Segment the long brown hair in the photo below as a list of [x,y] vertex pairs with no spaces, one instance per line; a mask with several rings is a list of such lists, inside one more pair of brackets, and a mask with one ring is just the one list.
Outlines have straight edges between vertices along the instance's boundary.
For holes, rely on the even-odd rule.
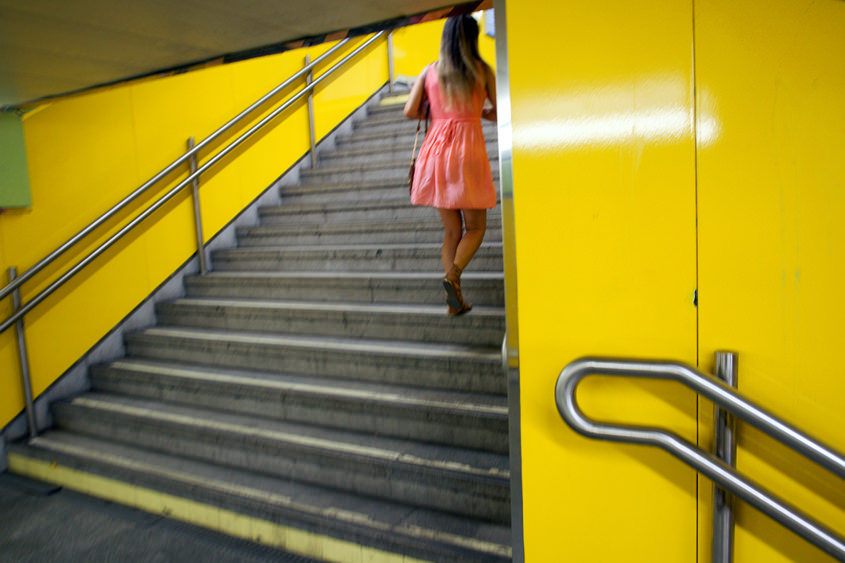
[[471,15],[462,15],[448,18],[444,26],[440,50],[440,56],[437,71],[440,84],[444,91],[447,104],[451,106],[469,103],[477,83],[483,81],[479,61],[483,65],[478,48],[478,41],[479,29],[476,21]]

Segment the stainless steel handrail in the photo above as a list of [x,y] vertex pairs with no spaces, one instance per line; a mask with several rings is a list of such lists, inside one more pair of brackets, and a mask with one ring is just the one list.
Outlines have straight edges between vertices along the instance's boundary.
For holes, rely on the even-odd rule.
[[[112,217],[127,205],[136,199],[150,188],[190,159],[228,130],[248,115],[306,74],[349,42],[348,38],[341,41],[305,67],[295,73],[207,137],[202,141],[163,169],[114,206],[7,285],[0,290],[0,301],[16,289]],[[9,327],[4,326],[1,332]]]
[[[735,504],[733,495],[718,486],[713,486],[713,516],[712,563],[732,563],[734,550]],[[713,439],[712,450],[715,456],[731,467],[735,467],[737,447],[736,438],[736,418],[716,403],[713,409]],[[738,357],[737,353],[720,351],[715,354],[715,377],[735,390],[738,385]]]
[[[0,325],[0,334],[6,330],[80,271],[145,219],[173,198],[176,194],[227,155],[269,122],[315,88],[355,56],[384,35],[383,30],[364,42],[316,79],[286,101],[233,141],[190,175],[85,257],[63,275],[31,299]],[[80,240],[99,226],[147,189],[194,155],[248,113],[268,100],[274,94],[304,75],[349,40],[343,41],[310,63],[238,116],[184,154],[150,180],[26,272],[7,285],[0,293],[0,300]]]
[[727,385],[682,363],[659,361],[643,361],[602,358],[583,358],[570,363],[560,372],[555,389],[556,404],[562,418],[577,432],[588,437],[628,443],[657,446],[667,451],[711,479],[717,484],[755,507],[826,552],[845,562],[845,539],[747,478],[716,457],[673,433],[662,429],[625,425],[613,425],[592,420],[586,417],[580,409],[575,398],[575,390],[580,381],[590,375],[607,375],[672,380],[682,383],[739,417],[824,467],[841,478],[845,478],[845,456],[785,423],[745,398]]

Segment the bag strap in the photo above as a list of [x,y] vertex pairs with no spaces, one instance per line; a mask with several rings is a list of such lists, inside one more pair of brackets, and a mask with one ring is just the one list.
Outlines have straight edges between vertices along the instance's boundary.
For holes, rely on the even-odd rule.
[[414,147],[412,151],[412,163],[415,159],[416,152],[417,150],[419,133],[420,131],[422,119],[421,118],[418,122],[416,129],[415,139],[414,143]]
[[[423,85],[422,95],[420,103],[421,109],[421,115],[417,123],[414,145],[412,152],[411,164],[415,162],[418,143],[418,139],[422,121],[425,120],[426,126],[424,136],[427,134],[430,118],[430,110],[425,89]],[[427,77],[428,70],[431,65],[428,66],[426,72]]]

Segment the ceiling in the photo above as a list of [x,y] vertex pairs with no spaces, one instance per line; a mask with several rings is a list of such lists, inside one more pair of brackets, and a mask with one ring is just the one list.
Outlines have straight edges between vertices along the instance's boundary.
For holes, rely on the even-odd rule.
[[26,102],[194,64],[232,54],[245,55],[258,48],[282,44],[290,41],[397,19],[450,5],[449,0],[73,0],[0,0],[0,108],[18,106]]

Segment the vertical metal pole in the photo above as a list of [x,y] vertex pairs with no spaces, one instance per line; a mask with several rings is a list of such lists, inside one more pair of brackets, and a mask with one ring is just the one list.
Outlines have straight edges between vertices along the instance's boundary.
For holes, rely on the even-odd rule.
[[[204,240],[201,215],[199,188],[199,179],[197,178],[192,181],[192,188],[194,209],[195,227],[199,260],[200,274],[203,275],[207,272],[207,264],[204,245]],[[190,170],[192,174],[197,171],[197,159],[195,154],[190,159]],[[188,139],[187,145],[189,151],[194,148],[195,144],[194,136]]]
[[[714,485],[714,492],[713,563],[731,563],[733,559],[734,518],[733,509],[733,496],[721,488]],[[736,426],[735,417],[717,404],[714,409],[714,448],[716,456],[730,466],[735,466],[736,458]],[[738,375],[737,362],[737,354],[728,352],[716,352],[716,377],[732,387],[736,388]]]
[[[21,371],[25,402],[25,410],[30,438],[37,438],[37,430],[31,385],[29,365],[24,333],[23,322],[23,318],[19,318],[16,323],[16,328]],[[17,312],[21,306],[21,301],[19,288],[15,288],[12,294],[14,312]],[[10,282],[14,281],[18,275],[15,267],[10,267],[8,273]]]
[[389,83],[388,90],[391,95],[394,91],[395,75],[394,59],[393,36],[393,31],[389,31],[387,38],[388,64],[389,68]]
[[[311,159],[310,164],[313,169],[317,164],[317,159],[315,137],[314,112],[313,103],[313,89],[309,93],[307,100],[309,125],[310,142],[311,150]],[[306,86],[310,85],[313,80],[313,71],[309,71],[306,77]],[[310,55],[305,55],[305,65],[307,66],[310,62]]]

